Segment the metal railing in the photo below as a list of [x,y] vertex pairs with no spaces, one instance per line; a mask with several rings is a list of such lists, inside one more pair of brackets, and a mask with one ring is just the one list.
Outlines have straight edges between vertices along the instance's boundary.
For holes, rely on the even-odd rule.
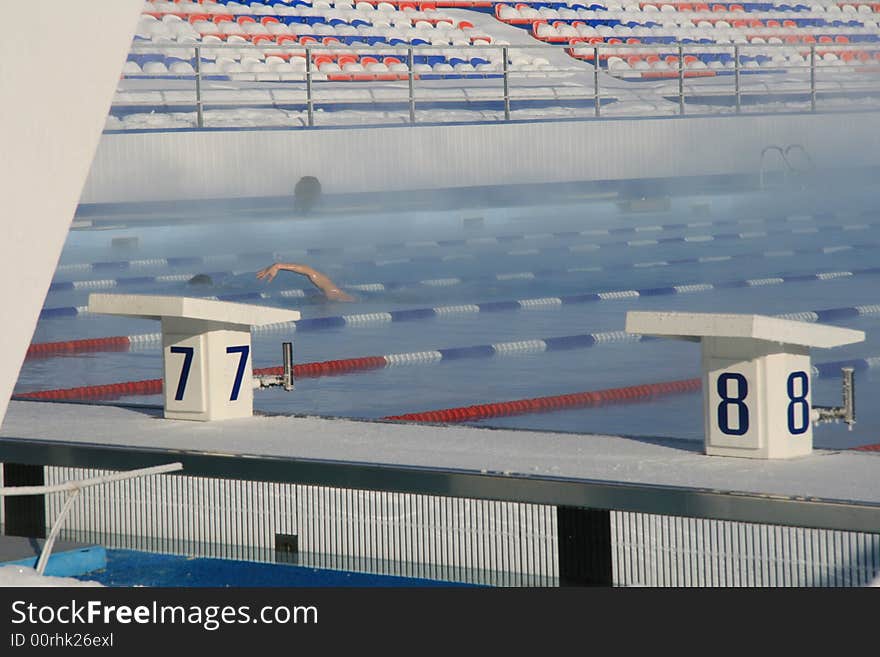
[[[5,463],[42,464],[46,483],[84,479],[134,467],[149,467],[174,455],[187,473],[112,482],[71,511],[63,538],[143,551],[254,560],[504,586],[588,585],[705,586],[863,586],[880,574],[880,507],[867,503],[575,479],[333,461],[302,460],[129,447],[45,443],[29,440],[1,439],[0,455]],[[45,500],[45,527],[66,511],[57,499]]]
[[[880,99],[880,61],[874,66],[876,46],[865,44],[671,44],[588,44],[553,48],[547,45],[470,46],[465,52],[486,62],[479,71],[426,72],[424,58],[446,57],[452,50],[427,46],[396,46],[365,48],[320,45],[239,47],[212,45],[146,47],[138,45],[130,56],[161,55],[191,62],[192,74],[132,75],[122,80],[110,113],[117,117],[140,111],[192,114],[191,127],[224,127],[234,123],[221,112],[238,109],[277,109],[297,117],[302,128],[353,123],[343,114],[355,107],[369,110],[369,116],[353,117],[361,124],[394,124],[473,120],[481,121],[547,118],[741,113],[750,109],[761,111],[830,111],[850,109],[850,103]],[[368,71],[327,73],[316,67],[316,60],[344,55],[394,57],[395,70],[373,75]],[[239,61],[257,62],[265,69],[264,57],[279,56],[274,70],[243,71]],[[831,52],[849,60],[824,61]],[[284,60],[303,62],[295,71]],[[543,63],[526,65],[529,56]],[[253,59],[242,55],[253,49]],[[785,58],[797,54],[797,63]],[[700,54],[710,62],[701,64]]]

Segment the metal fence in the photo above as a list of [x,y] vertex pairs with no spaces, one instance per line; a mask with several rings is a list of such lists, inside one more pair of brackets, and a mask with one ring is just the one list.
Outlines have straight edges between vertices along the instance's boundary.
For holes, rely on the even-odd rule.
[[[479,496],[456,474],[385,471],[362,487],[338,486],[337,465],[312,478],[327,479],[327,483],[281,481],[301,478],[302,472],[292,469],[264,481],[248,477],[242,470],[254,467],[253,459],[222,458],[223,467],[231,467],[230,477],[211,475],[220,465],[183,456],[185,474],[119,481],[84,492],[71,510],[60,538],[153,552],[274,562],[448,581],[505,586],[552,586],[583,582],[578,576],[588,571],[608,570],[603,585],[627,586],[863,586],[880,574],[880,525],[874,521],[877,509],[867,509],[869,530],[817,528],[808,525],[865,526],[859,515],[867,510],[844,504],[823,507],[812,501],[776,500],[738,495],[715,506],[711,500],[718,493],[649,490],[647,494],[670,512],[646,513],[624,510],[610,499],[636,501],[632,491],[597,491],[613,507],[608,511],[593,511],[560,504],[536,503],[516,481],[504,476]],[[72,447],[55,452],[55,464],[42,468],[45,482],[51,484],[114,472],[58,463],[94,458],[94,454]],[[784,524],[724,519],[738,502],[744,502],[745,515],[761,520],[783,511]],[[44,524],[49,528],[62,510],[63,499],[46,497]],[[570,493],[552,485],[544,491],[552,498],[565,499]],[[353,480],[370,480],[369,469],[355,468]],[[159,454],[137,456],[138,466],[153,463]],[[134,465],[132,450],[122,450],[122,458]]]
[[[150,123],[128,125],[123,118],[151,113],[155,128],[168,128],[154,122],[157,116],[173,117],[172,126],[202,128],[271,125],[301,126],[412,124],[451,121],[507,121],[520,119],[727,114],[749,111],[833,111],[872,106],[880,93],[880,65],[870,44],[711,44],[679,43],[660,45],[602,43],[561,48],[544,45],[470,46],[466,52],[486,62],[479,71],[426,72],[424,61],[450,50],[425,46],[382,46],[381,57],[396,57],[393,72],[323,73],[315,62],[374,55],[376,48],[309,45],[295,47],[206,45],[149,47],[137,45],[129,57],[170,57],[190,73],[129,75],[121,81],[111,112],[114,121],[107,128],[151,127]],[[230,110],[274,110],[275,116],[230,117]]]

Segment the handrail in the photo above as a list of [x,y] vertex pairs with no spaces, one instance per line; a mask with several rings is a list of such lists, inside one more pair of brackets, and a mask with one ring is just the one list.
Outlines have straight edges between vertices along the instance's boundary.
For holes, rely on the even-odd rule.
[[74,502],[82,490],[87,487],[145,476],[183,470],[183,465],[178,462],[80,480],[68,481],[61,484],[36,486],[0,487],[0,496],[15,496],[38,495],[65,492],[70,492],[58,516],[55,521],[44,545],[37,563],[35,569],[39,575],[43,575],[50,556],[52,548],[63,523]]
[[[598,118],[603,101],[643,100],[646,93],[663,102],[656,114],[668,115],[668,103],[677,103],[679,116],[685,114],[686,103],[701,105],[696,113],[713,113],[712,109],[723,97],[741,114],[743,102],[758,103],[765,94],[775,101],[796,102],[809,98],[809,112],[816,112],[818,94],[880,96],[880,78],[872,68],[849,62],[827,63],[817,56],[817,44],[701,44],[678,41],[662,44],[616,44],[579,42],[572,43],[474,44],[459,49],[465,59],[474,56],[493,63],[492,70],[437,72],[417,70],[416,56],[448,56],[451,49],[434,45],[386,44],[368,49],[354,44],[224,44],[189,44],[135,45],[130,52],[132,57],[181,51],[180,59],[189,61],[194,71],[186,74],[135,75],[132,91],[148,90],[161,96],[158,100],[116,100],[113,105],[125,114],[158,107],[167,112],[194,112],[193,126],[205,127],[204,109],[207,104],[216,109],[261,106],[289,111],[291,105],[302,106],[301,127],[315,127],[319,104],[328,107],[336,103],[346,107],[354,103],[400,104],[401,120],[378,113],[379,124],[417,123],[415,109],[417,88],[430,89],[430,93],[419,93],[419,104],[460,102],[467,110],[474,98],[498,104],[496,121],[511,120],[511,102],[546,101],[577,113],[569,103],[582,103]],[[394,56],[403,67],[387,73],[326,73],[318,70],[317,59],[345,55]],[[239,61],[246,50],[253,50],[255,60],[277,52],[284,58],[305,58],[301,70],[227,71],[206,72],[208,62]],[[484,80],[487,93],[449,95],[447,75],[467,81]],[[693,68],[683,60],[701,53],[730,58],[724,66]],[[876,43],[821,44],[819,53],[841,51],[876,51]],[[795,48],[801,60],[774,59],[771,66],[757,66],[750,54],[771,55],[775,52],[785,55]],[[550,56],[551,64],[517,69],[516,57],[527,53]],[[635,55],[642,65],[647,54],[657,54],[668,60],[661,68],[630,66],[626,60]],[[192,80],[192,87],[181,96],[181,88],[149,84],[169,80]],[[660,86],[639,86],[632,79],[654,79]],[[241,84],[242,98],[238,99],[229,84]],[[223,76],[222,93],[216,94],[216,76]],[[820,109],[846,111],[845,107],[828,104]],[[349,94],[343,85],[356,85],[358,93]],[[511,82],[526,79],[526,91]],[[268,94],[258,101],[247,92]],[[379,83],[378,94],[360,92],[376,89],[372,84]],[[327,97],[330,90],[341,92],[335,97]],[[572,76],[579,78],[579,84],[571,85]],[[332,111],[321,115],[326,122]],[[555,90],[565,86],[563,95]],[[399,96],[390,93],[396,86]]]

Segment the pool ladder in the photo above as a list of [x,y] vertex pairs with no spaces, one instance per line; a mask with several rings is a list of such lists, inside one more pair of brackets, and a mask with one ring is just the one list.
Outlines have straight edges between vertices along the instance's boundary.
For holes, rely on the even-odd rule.
[[[788,183],[790,178],[803,176],[805,174],[815,171],[815,164],[806,149],[800,144],[790,144],[784,148],[777,145],[767,145],[761,152],[759,176],[759,188],[763,190],[768,187],[767,178],[768,169],[766,165],[767,155],[771,153],[778,153],[780,159],[784,165],[782,169],[783,179],[783,184]],[[808,166],[804,168],[799,168],[793,165],[790,156],[794,153],[800,153],[802,158],[805,160]],[[800,186],[804,187],[803,182]]]

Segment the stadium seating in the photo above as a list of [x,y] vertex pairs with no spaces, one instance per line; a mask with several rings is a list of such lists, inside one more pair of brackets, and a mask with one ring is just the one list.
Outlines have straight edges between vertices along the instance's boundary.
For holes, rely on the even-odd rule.
[[[456,0],[417,2],[410,0],[267,0],[251,3],[228,0],[183,1],[147,1],[136,32],[136,41],[168,47],[161,57],[131,54],[124,70],[124,76],[194,75],[196,59],[171,46],[201,44],[201,74],[237,79],[286,80],[302,79],[305,72],[305,45],[340,46],[340,50],[313,51],[313,79],[364,81],[407,78],[406,46],[437,47],[415,58],[413,70],[420,77],[497,76],[503,67],[498,50],[477,49],[472,46],[507,43],[444,9],[464,8],[491,16],[501,23],[526,30],[537,42],[563,45],[570,57],[593,64],[599,43],[599,65],[616,76],[649,78],[677,75],[680,66],[688,77],[731,73],[737,68],[760,73],[806,64],[814,47],[817,61],[825,65],[846,65],[853,68],[876,66],[880,60],[880,3],[692,2],[652,2],[567,0],[563,2],[475,2]],[[510,71],[548,71],[554,68],[538,51],[522,50],[508,57]],[[688,50],[690,43],[706,47]]]

